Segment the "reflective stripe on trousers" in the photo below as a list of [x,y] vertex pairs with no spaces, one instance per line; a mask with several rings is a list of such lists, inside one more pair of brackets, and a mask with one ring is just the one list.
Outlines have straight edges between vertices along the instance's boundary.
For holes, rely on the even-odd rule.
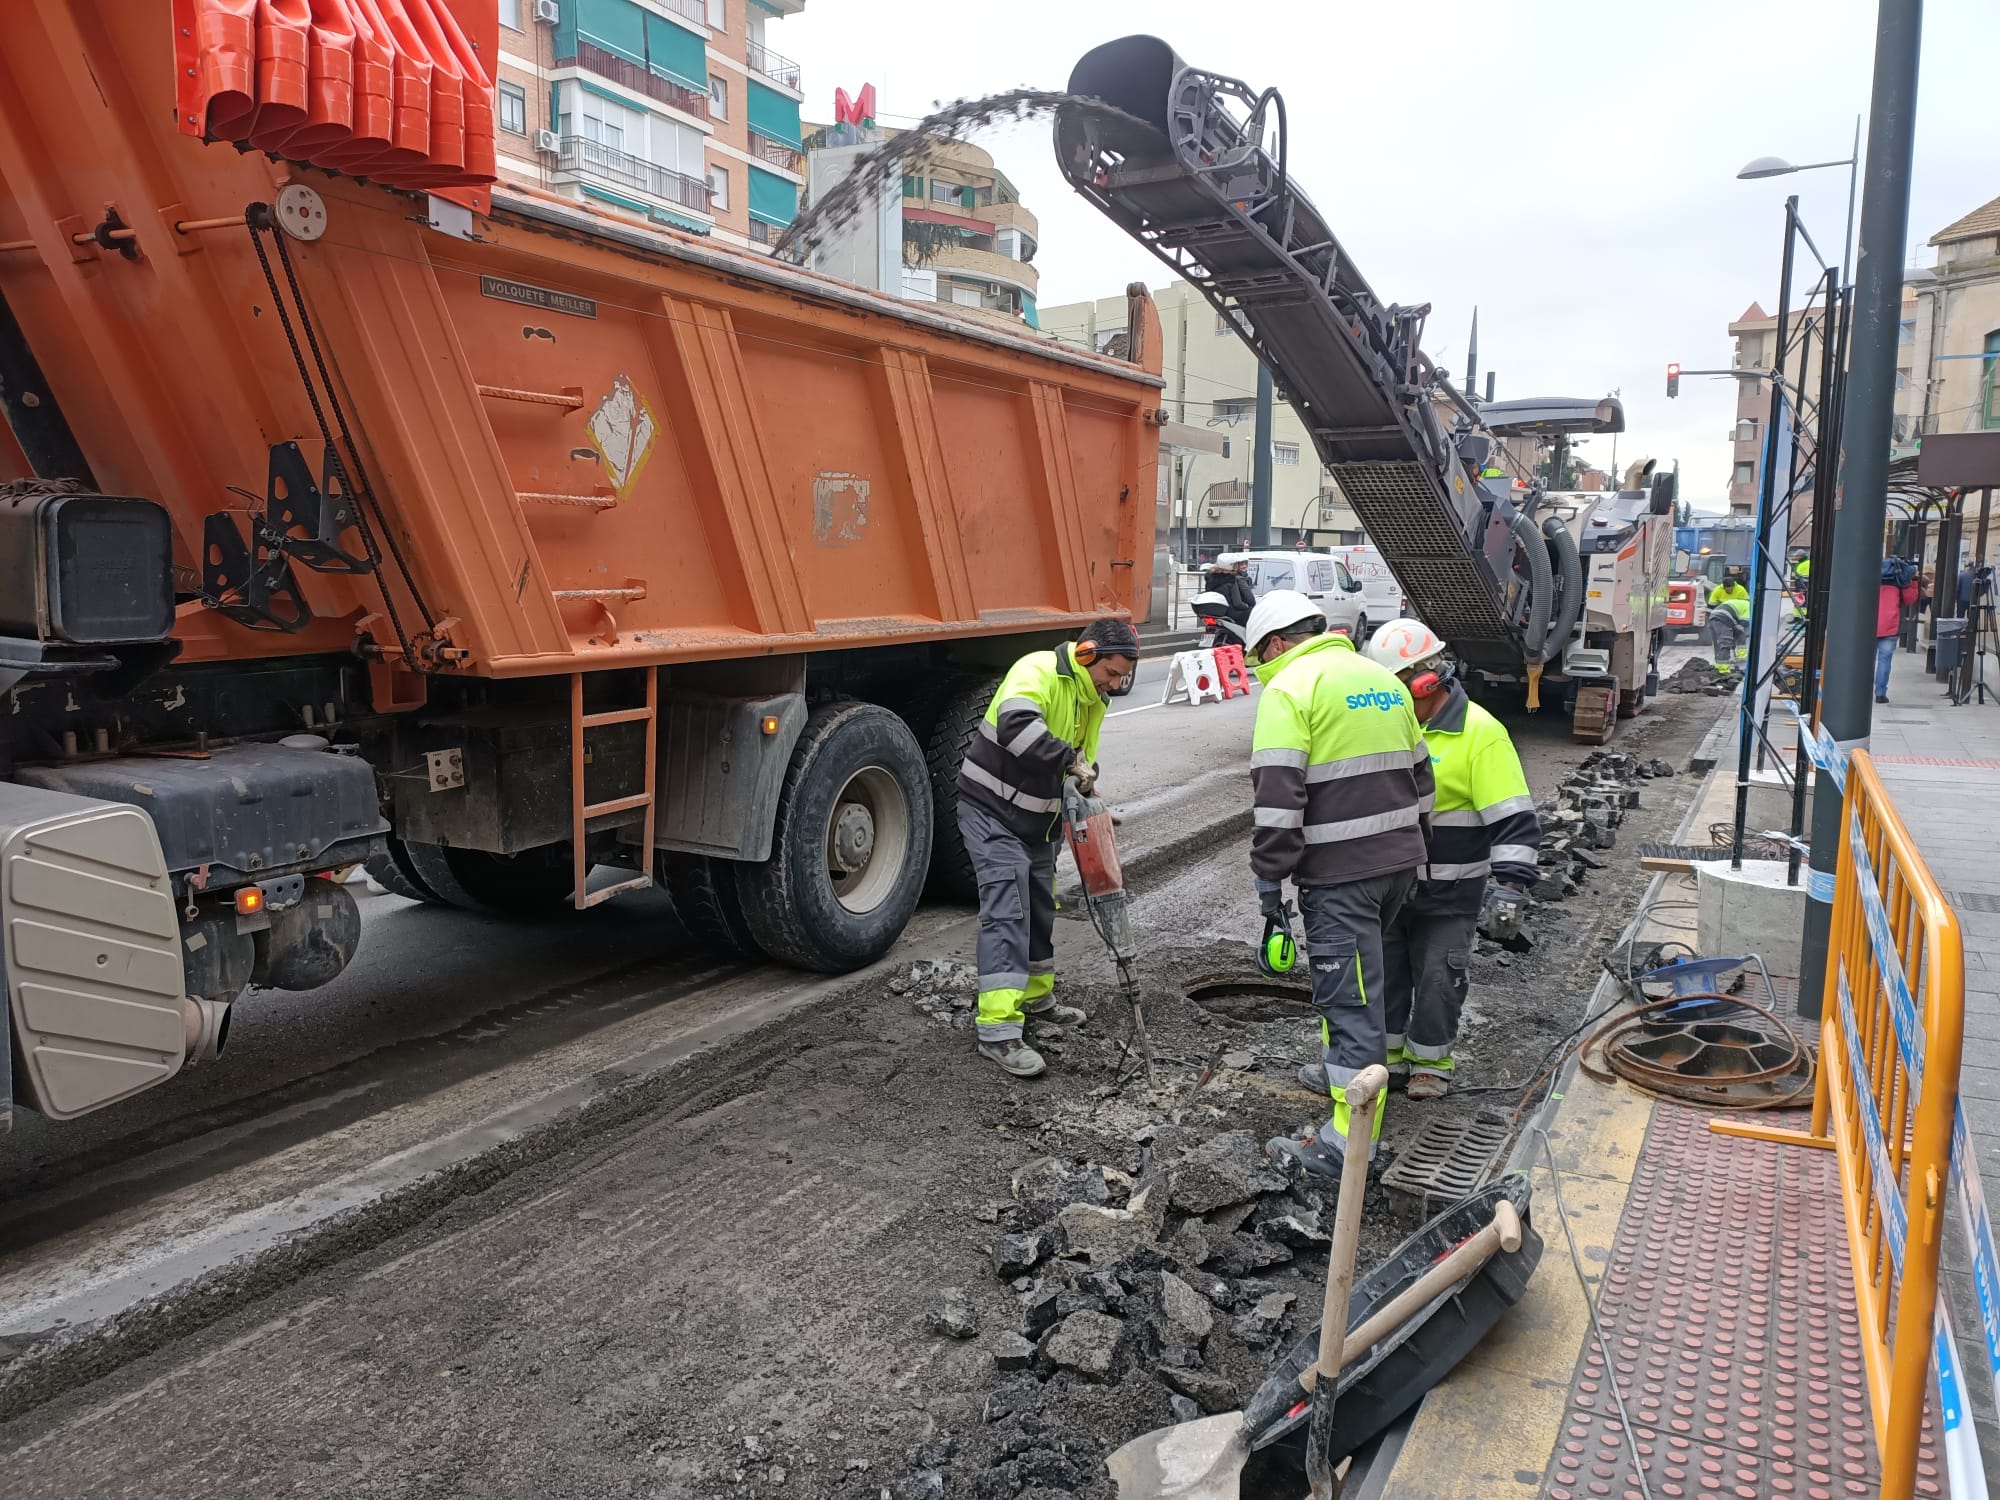
[[1007,1041],[1023,1035],[1026,1006],[1052,993],[1054,982],[1053,928],[1056,908],[1054,888],[1057,849],[1054,844],[1029,845],[985,809],[965,798],[958,803],[958,823],[979,887],[980,926],[977,944],[978,986],[977,1031],[980,1041]]
[[[1392,922],[1415,883],[1415,870],[1365,880],[1302,888],[1299,893],[1314,1003],[1321,1016],[1324,1059],[1333,1106],[1329,1123],[1320,1130],[1320,1140],[1337,1153],[1343,1150],[1350,1119],[1345,1087],[1363,1068],[1388,1061],[1383,938],[1385,923]],[[1370,1133],[1379,1139],[1384,1101],[1377,1098]]]

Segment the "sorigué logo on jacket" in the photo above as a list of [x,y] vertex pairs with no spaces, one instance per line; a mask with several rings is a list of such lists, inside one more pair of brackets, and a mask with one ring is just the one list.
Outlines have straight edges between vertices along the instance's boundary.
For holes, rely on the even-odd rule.
[[1401,693],[1380,689],[1359,693],[1346,696],[1346,706],[1351,710],[1372,707],[1385,711],[1391,711],[1404,705],[1404,699]]

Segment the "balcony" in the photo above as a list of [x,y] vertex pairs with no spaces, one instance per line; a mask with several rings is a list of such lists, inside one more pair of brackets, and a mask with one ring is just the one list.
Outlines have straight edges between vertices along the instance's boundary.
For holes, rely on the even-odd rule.
[[657,0],[663,7],[697,24],[707,31],[707,13],[703,0]]
[[555,171],[603,186],[641,194],[701,214],[711,213],[709,184],[655,163],[578,136],[563,136]]
[[710,119],[708,95],[688,89],[642,66],[631,62],[579,38],[575,63],[581,68],[599,75],[684,113],[706,121]]
[[800,91],[802,72],[798,63],[770,49],[754,39],[748,39],[746,43],[746,62],[751,70],[776,83],[795,92]]
[[774,246],[784,231],[778,227],[757,219],[750,219],[747,238],[753,243],[768,248]]
[[[954,246],[939,246],[923,261],[924,267],[942,272],[955,271],[1024,289],[1032,295],[1038,292],[1039,280],[1037,269],[1030,264],[1014,260],[993,250]],[[906,252],[905,264],[913,264],[912,256]]]
[[799,148],[750,128],[748,132],[748,153],[761,161],[794,174],[803,175],[805,168],[805,153]]

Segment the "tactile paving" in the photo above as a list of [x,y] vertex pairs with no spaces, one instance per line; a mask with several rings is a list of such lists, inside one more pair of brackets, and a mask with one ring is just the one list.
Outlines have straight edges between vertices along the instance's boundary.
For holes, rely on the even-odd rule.
[[[1879,1471],[1832,1153],[1714,1135],[1707,1112],[1661,1103],[1655,1109],[1597,1297],[1605,1348],[1588,1335],[1576,1367],[1562,1432],[1544,1478],[1546,1500],[1644,1500],[1634,1472],[1634,1447],[1651,1494],[1659,1500],[1685,1496],[1834,1500],[1877,1495]],[[1943,1495],[1945,1479],[1933,1436],[1920,1451],[1919,1495]]]

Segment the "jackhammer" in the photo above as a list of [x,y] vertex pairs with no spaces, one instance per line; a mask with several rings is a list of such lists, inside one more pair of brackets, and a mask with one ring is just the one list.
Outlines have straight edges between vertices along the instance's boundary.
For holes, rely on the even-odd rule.
[[[1121,990],[1132,1016],[1132,1035],[1125,1050],[1127,1054],[1135,1040],[1150,1084],[1152,1080],[1153,1056],[1134,967],[1138,956],[1109,807],[1101,799],[1083,794],[1073,781],[1064,781],[1063,816],[1066,837],[1079,874],[1086,909],[1117,970]],[[1119,1081],[1123,1081],[1122,1066],[1125,1054],[1121,1054]]]

